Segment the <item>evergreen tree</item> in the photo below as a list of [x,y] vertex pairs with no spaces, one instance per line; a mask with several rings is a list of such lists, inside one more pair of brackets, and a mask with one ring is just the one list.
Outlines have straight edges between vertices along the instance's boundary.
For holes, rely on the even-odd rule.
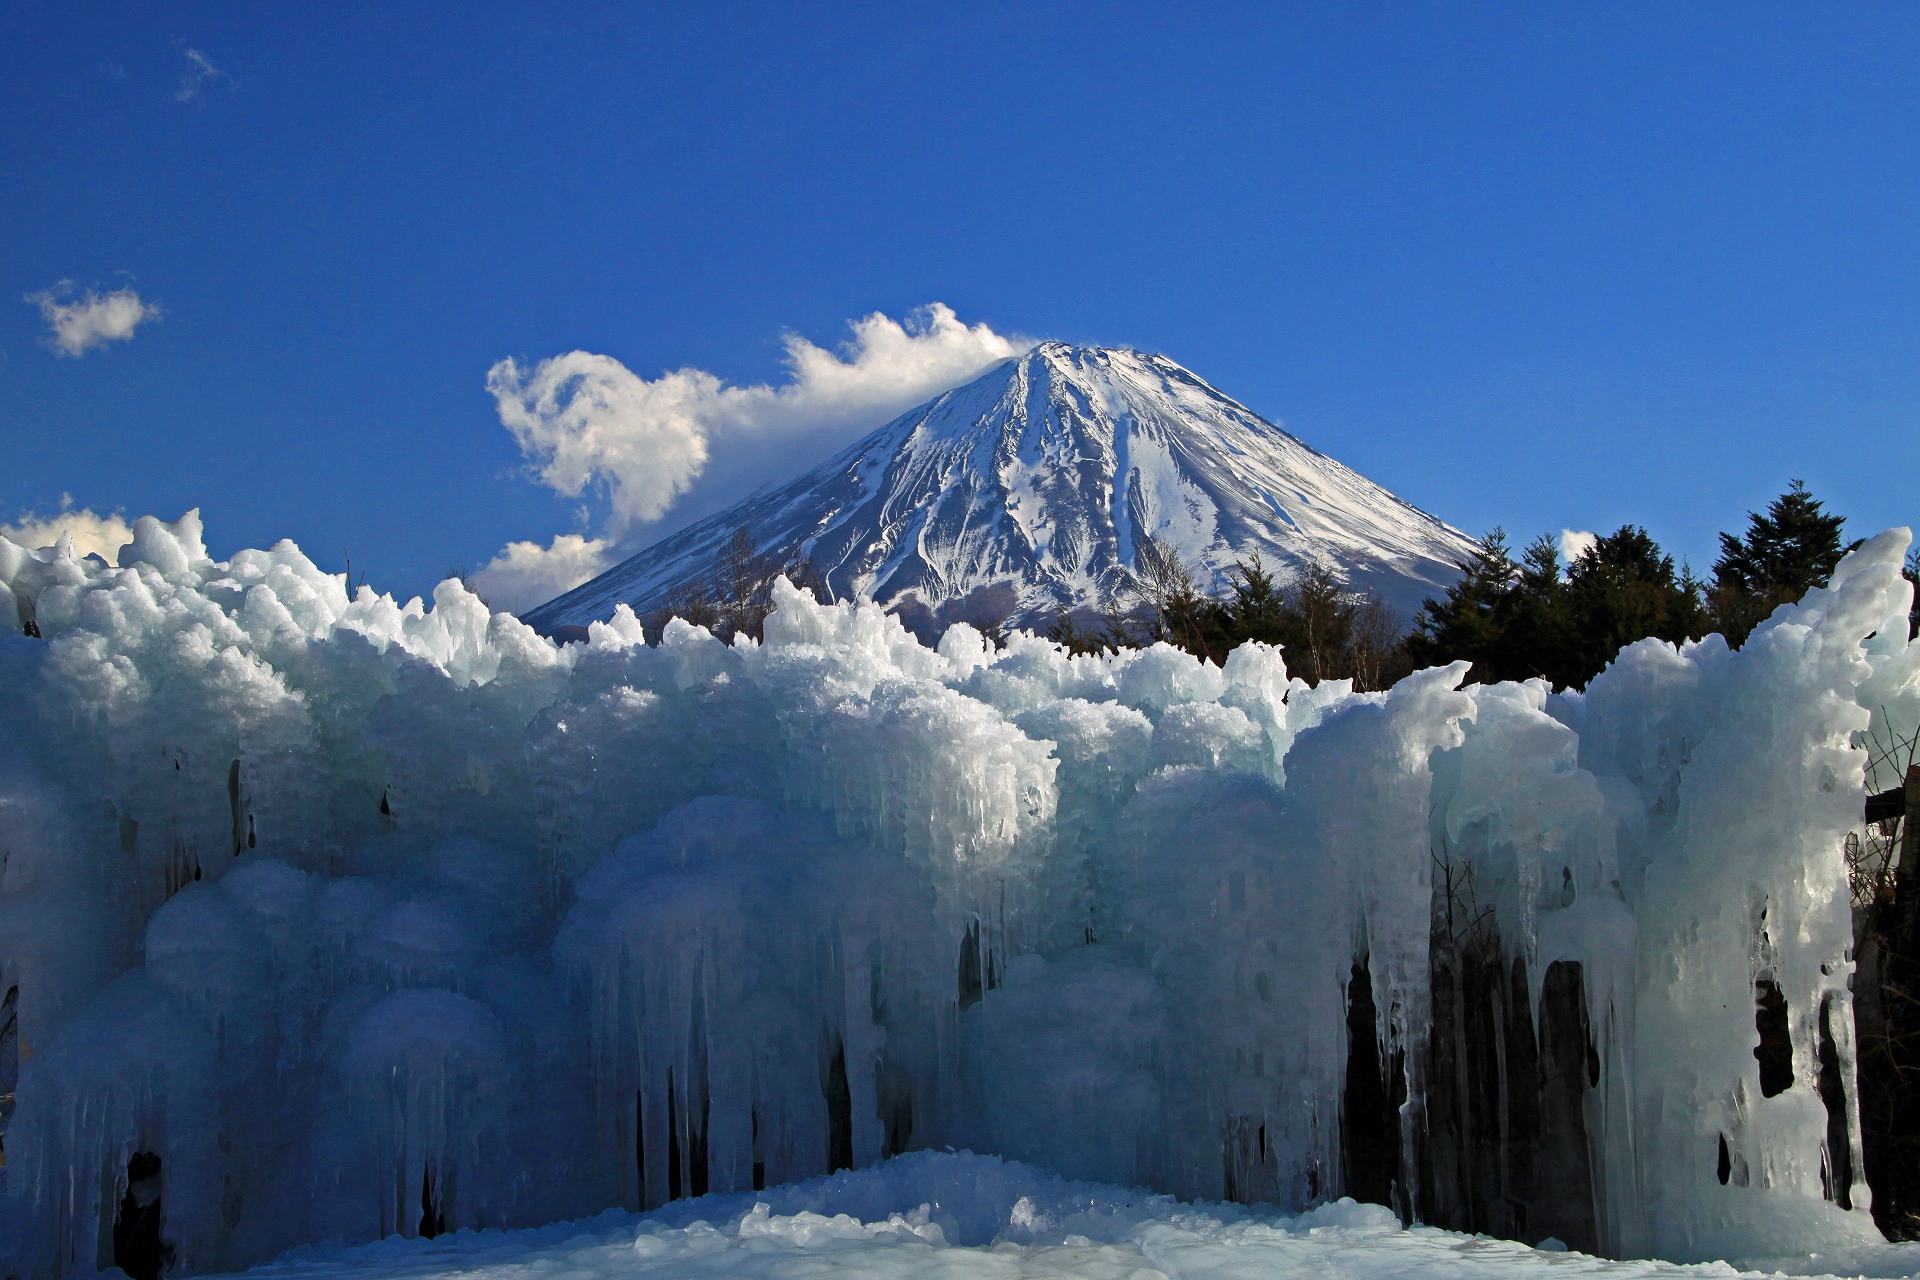
[[1846,551],[1841,535],[1844,517],[1828,514],[1800,480],[1793,480],[1788,490],[1770,504],[1765,515],[1749,512],[1749,526],[1742,538],[1723,532],[1719,535],[1721,554],[1713,566],[1714,582],[1709,595],[1715,622],[1730,643],[1739,646],[1780,604],[1796,602],[1811,588],[1824,585]]
[[1249,560],[1237,562],[1230,574],[1230,593],[1224,604],[1223,625],[1233,645],[1251,639],[1271,644],[1286,645],[1293,642],[1284,595],[1274,576],[1256,552]]
[[1223,663],[1234,648],[1249,640],[1282,646],[1291,673],[1313,685],[1328,679],[1351,679],[1360,690],[1384,689],[1410,671],[1397,615],[1369,591],[1348,591],[1333,568],[1315,563],[1284,587],[1256,552],[1227,571],[1227,592],[1217,597],[1202,593],[1195,584],[1195,573],[1172,548],[1148,539],[1142,540],[1132,599],[1112,601],[1104,616],[1104,631],[1095,631],[1067,613],[1056,617],[1049,637],[1076,652],[1165,641],[1215,663]]
[[1076,616],[1073,611],[1063,607],[1056,612],[1055,619],[1046,633],[1047,638],[1065,647],[1071,655],[1112,653],[1116,646],[1109,632],[1099,627],[1088,624]]
[[1710,585],[1696,576],[1687,562],[1683,562],[1678,583],[1680,593],[1678,622],[1680,631],[1689,639],[1699,639],[1716,629],[1709,605]]
[[1557,687],[1583,687],[1625,645],[1649,636],[1677,642],[1701,634],[1705,626],[1697,584],[1689,574],[1677,574],[1673,562],[1641,527],[1628,525],[1598,540],[1562,572],[1556,541],[1546,534],[1531,542],[1515,565],[1499,529],[1485,538],[1444,601],[1428,599],[1407,645],[1414,665],[1431,665],[1464,657],[1474,663],[1470,678],[1482,682],[1544,678]]
[[1684,587],[1672,561],[1640,526],[1628,525],[1598,540],[1569,565],[1567,587],[1570,619],[1575,642],[1567,684],[1584,685],[1603,669],[1622,647],[1649,636],[1675,643],[1696,637],[1687,633],[1696,611],[1690,597],[1691,583]]
[[1503,530],[1497,527],[1480,540],[1470,558],[1459,566],[1463,576],[1449,588],[1444,599],[1426,598],[1407,640],[1409,655],[1415,667],[1436,665],[1464,658],[1474,663],[1473,680],[1497,679],[1504,661],[1502,603],[1513,589],[1517,572]]
[[1492,658],[1492,678],[1518,680],[1543,677],[1559,687],[1573,679],[1575,639],[1556,538],[1543,533],[1523,550],[1514,586],[1497,610],[1501,633]]

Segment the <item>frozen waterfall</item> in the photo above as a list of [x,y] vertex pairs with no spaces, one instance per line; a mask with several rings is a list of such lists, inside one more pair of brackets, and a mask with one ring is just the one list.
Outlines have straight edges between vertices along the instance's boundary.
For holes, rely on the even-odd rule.
[[[1854,1102],[1846,832],[1858,825],[1869,717],[1920,723],[1920,647],[1906,643],[1905,531],[1879,535],[1734,653],[1721,642],[1633,645],[1582,694],[1531,685],[1462,686],[1464,665],[1419,672],[1383,695],[1290,680],[1280,651],[1248,644],[1219,669],[1168,647],[1078,658],[1027,634],[997,650],[964,625],[929,650],[877,609],[781,593],[763,643],[725,645],[678,621],[652,646],[629,611],[558,647],[451,583],[404,604],[318,570],[291,542],[213,562],[196,516],[142,521],[117,566],[0,541],[0,1097],[0,1273],[45,1278],[115,1266],[205,1271],[249,1265],[300,1243],[539,1222],[786,1182],[943,1145],[1026,1160],[1069,1177],[1299,1209],[1351,1193],[1425,1221],[1636,1257],[1775,1256],[1872,1242]],[[1787,1031],[1790,1061],[1756,1057],[1758,998]]]

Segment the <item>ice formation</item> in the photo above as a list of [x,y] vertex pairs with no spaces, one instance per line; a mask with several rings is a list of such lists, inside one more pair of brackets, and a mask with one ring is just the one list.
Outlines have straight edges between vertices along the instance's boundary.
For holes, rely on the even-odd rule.
[[[1858,824],[1869,715],[1920,721],[1920,647],[1906,644],[1905,530],[1879,535],[1744,646],[1635,644],[1583,693],[1463,684],[1463,667],[1421,671],[1383,695],[1290,680],[1280,651],[1249,644],[1218,668],[1164,646],[1100,658],[1018,633],[1000,650],[963,625],[927,649],[873,605],[823,605],[783,588],[763,642],[726,645],[681,622],[650,645],[629,611],[558,647],[451,583],[405,605],[317,569],[291,542],[213,562],[196,516],[140,522],[117,564],[0,543],[0,1095],[6,1094],[0,1273],[43,1278],[109,1267],[209,1271],[251,1264],[303,1243],[527,1224],[773,1185],[942,1145],[996,1153],[1077,1178],[1299,1209],[1353,1194],[1422,1221],[1625,1255],[1685,1259],[1803,1254],[1876,1242],[1856,1153],[1845,833]],[[1792,1061],[1769,1069],[1756,1058],[1756,992],[1783,1003]]]
[[[963,1153],[916,1152],[875,1166],[760,1192],[716,1193],[637,1216],[613,1210],[590,1220],[512,1231],[464,1231],[429,1240],[395,1238],[359,1246],[304,1249],[249,1273],[253,1280],[435,1280],[483,1273],[491,1280],[533,1280],[558,1274],[580,1280],[646,1275],[650,1280],[754,1280],[830,1274],[882,1280],[1005,1280],[1009,1277],[1071,1277],[1077,1280],[1398,1280],[1408,1276],[1438,1276],[1461,1280],[1512,1280],[1549,1274],[1620,1280],[1694,1280],[1735,1275],[1731,1267],[1597,1259],[1566,1252],[1564,1242],[1547,1239],[1539,1247],[1419,1226],[1403,1228],[1388,1209],[1341,1199],[1296,1215],[1230,1204],[1185,1202],[1140,1190],[1063,1179],[1017,1163]],[[1742,1264],[1767,1274],[1907,1276],[1920,1260],[1920,1246],[1879,1244]]]

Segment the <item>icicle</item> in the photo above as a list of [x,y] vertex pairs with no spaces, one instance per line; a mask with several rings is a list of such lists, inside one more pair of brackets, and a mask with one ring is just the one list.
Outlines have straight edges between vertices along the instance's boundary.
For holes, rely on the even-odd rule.
[[996,651],[963,627],[929,650],[871,604],[822,605],[782,585],[762,644],[725,645],[681,622],[649,647],[630,613],[557,647],[450,583],[426,602],[355,593],[288,544],[211,561],[197,521],[142,521],[123,567],[0,550],[0,583],[43,633],[0,640],[0,983],[0,1113],[9,1275],[148,1269],[169,1245],[177,1272],[245,1267],[305,1241],[524,1223],[789,1182],[933,1146],[966,1146],[1109,1182],[1302,1206],[1354,1193],[1414,1217],[1623,1254],[1696,1258],[1819,1250],[1874,1238],[1861,1172],[1843,835],[1860,822],[1861,735],[1920,714],[1920,650],[1905,644],[1901,535],[1869,540],[1820,592],[1777,614],[1737,654],[1720,643],[1632,645],[1580,695],[1532,684],[1462,687],[1462,666],[1418,673],[1381,695],[1291,680],[1278,650],[1246,645],[1219,668],[1168,647],[1085,656],[1025,634]]

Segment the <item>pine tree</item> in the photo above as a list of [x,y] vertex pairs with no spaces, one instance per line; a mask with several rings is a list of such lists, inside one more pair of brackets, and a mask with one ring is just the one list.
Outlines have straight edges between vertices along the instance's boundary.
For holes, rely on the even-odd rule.
[[1606,666],[1622,647],[1649,636],[1676,643],[1693,637],[1686,633],[1693,612],[1671,556],[1665,554],[1642,527],[1629,525],[1599,539],[1573,561],[1568,570],[1567,595],[1574,647],[1566,683],[1583,686]]
[[1392,609],[1368,590],[1348,591],[1330,565],[1314,564],[1283,588],[1256,552],[1228,571],[1228,592],[1219,599],[1202,598],[1195,628],[1176,643],[1201,656],[1221,662],[1237,646],[1249,640],[1282,646],[1291,673],[1313,684],[1328,679],[1350,679],[1362,691],[1384,689],[1412,669],[1404,651],[1402,622]]
[[1749,512],[1749,526],[1742,538],[1723,532],[1719,535],[1721,554],[1713,566],[1714,582],[1709,596],[1715,622],[1731,644],[1740,645],[1777,606],[1798,601],[1811,588],[1824,585],[1847,549],[1840,536],[1845,517],[1828,514],[1800,480],[1792,481],[1787,491],[1770,504],[1765,515]]
[[1519,680],[1544,677],[1559,687],[1572,679],[1574,639],[1557,540],[1543,533],[1524,549],[1513,589],[1502,602],[1498,613],[1500,636],[1493,659],[1493,678]]
[[1680,592],[1678,630],[1688,639],[1699,639],[1715,629],[1714,620],[1709,606],[1710,585],[1696,576],[1689,563],[1683,561],[1678,586]]
[[1256,551],[1249,560],[1238,561],[1230,572],[1230,593],[1224,604],[1225,617],[1223,621],[1233,645],[1251,639],[1271,644],[1285,645],[1292,642],[1283,594],[1274,576]]
[[1110,635],[1098,626],[1089,624],[1076,617],[1073,611],[1063,607],[1058,610],[1046,634],[1047,638],[1065,647],[1071,655],[1111,653],[1115,647]]
[[1448,589],[1445,599],[1426,598],[1408,640],[1408,654],[1417,668],[1465,658],[1474,663],[1473,680],[1498,679],[1503,660],[1503,621],[1499,615],[1501,604],[1513,589],[1517,572],[1503,530],[1497,527],[1480,540],[1470,558],[1459,566],[1463,576]]

